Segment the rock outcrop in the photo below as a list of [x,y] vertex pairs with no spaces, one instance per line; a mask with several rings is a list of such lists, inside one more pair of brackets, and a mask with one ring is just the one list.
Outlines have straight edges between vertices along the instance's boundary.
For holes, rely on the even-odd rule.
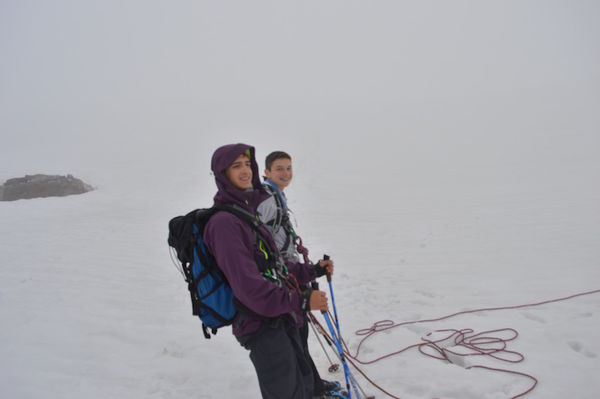
[[35,175],[27,175],[24,177],[10,179],[0,186],[0,201],[12,201],[22,199],[26,199],[46,197],[65,196],[85,193],[94,189],[93,187],[79,179],[69,175],[65,176],[37,174]]

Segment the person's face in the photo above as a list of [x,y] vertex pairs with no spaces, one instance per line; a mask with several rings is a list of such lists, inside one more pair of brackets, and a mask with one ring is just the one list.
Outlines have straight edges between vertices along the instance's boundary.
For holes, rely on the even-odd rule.
[[265,172],[266,177],[270,180],[277,186],[280,191],[283,191],[290,183],[292,179],[293,175],[291,160],[285,158],[281,158],[274,161],[271,165],[271,169],[266,169]]
[[253,176],[250,159],[244,154],[238,156],[234,162],[227,168],[225,172],[226,176],[233,185],[240,190],[246,190],[252,187],[252,178]]

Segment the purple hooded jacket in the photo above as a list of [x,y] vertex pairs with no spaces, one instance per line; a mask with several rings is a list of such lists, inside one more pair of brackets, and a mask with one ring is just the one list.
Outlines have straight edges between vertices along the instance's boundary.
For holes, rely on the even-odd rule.
[[[217,212],[206,225],[203,238],[208,248],[214,256],[218,265],[226,277],[236,298],[255,313],[267,318],[285,317],[300,327],[303,322],[300,293],[287,288],[278,286],[264,277],[260,272],[255,260],[255,239],[253,231],[246,222],[227,212]],[[212,167],[218,190],[214,198],[215,204],[236,204],[254,215],[259,204],[270,196],[261,185],[256,161],[254,147],[243,144],[232,144],[219,147],[212,156]],[[226,178],[225,171],[241,154],[249,155],[251,162],[253,190],[245,191],[239,190]],[[258,330],[262,322],[259,316],[238,313],[233,323],[233,332],[236,337],[241,337]],[[294,275],[300,284],[305,284],[316,277],[312,268],[298,263],[286,263],[290,273]],[[280,256],[270,233],[266,228],[261,227],[261,232],[269,247],[276,251],[276,256]]]

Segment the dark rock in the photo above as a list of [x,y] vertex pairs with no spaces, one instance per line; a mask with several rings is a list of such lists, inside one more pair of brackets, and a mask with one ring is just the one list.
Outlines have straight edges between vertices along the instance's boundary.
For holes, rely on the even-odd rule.
[[93,187],[85,183],[81,180],[70,175],[65,176],[36,174],[37,175],[26,175],[25,177],[8,179],[0,188],[0,201],[12,201],[20,199],[27,199],[44,197],[65,196],[84,193],[93,190]]

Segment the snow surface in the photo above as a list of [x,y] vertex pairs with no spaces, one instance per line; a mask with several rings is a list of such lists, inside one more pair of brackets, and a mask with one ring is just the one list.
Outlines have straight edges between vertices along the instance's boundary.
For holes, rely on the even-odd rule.
[[[254,372],[246,352],[226,329],[208,342],[202,337],[200,322],[191,316],[185,284],[169,258],[166,242],[167,220],[196,206],[210,205],[211,181],[199,188],[194,174],[186,175],[176,168],[159,170],[146,165],[146,175],[133,161],[123,178],[100,184],[95,191],[84,195],[3,203],[0,207],[1,268],[0,289],[1,348],[0,375],[1,397],[12,398],[189,398],[258,398],[259,393]],[[360,339],[352,333],[385,318],[400,322],[438,317],[468,309],[531,303],[600,288],[598,185],[574,183],[559,190],[545,185],[543,175],[532,175],[540,184],[506,187],[490,184],[433,195],[429,181],[416,178],[409,190],[382,190],[380,184],[357,172],[351,174],[358,184],[330,184],[347,177],[335,174],[318,180],[309,178],[320,169],[308,163],[296,169],[296,179],[288,193],[302,233],[315,258],[326,251],[337,262],[333,285],[343,333],[353,353]],[[359,358],[366,361],[418,342],[427,332],[444,328],[472,328],[479,331],[510,327],[518,330],[519,336],[508,348],[523,353],[526,361],[514,365],[486,359],[482,364],[529,373],[540,380],[530,398],[594,398],[600,386],[597,376],[600,369],[600,293],[557,303],[523,309],[474,313],[438,322],[401,327],[378,335],[363,344]],[[422,356],[415,348],[362,369],[379,384],[400,398],[508,398],[530,387],[529,379],[461,367]],[[327,360],[313,337],[311,351],[324,376],[341,379],[342,375],[327,375]],[[357,375],[358,380],[368,392],[384,397]],[[588,178],[597,177],[597,169],[588,168]],[[295,198],[304,191],[302,202]],[[438,178],[449,177],[442,170]],[[480,359],[466,360],[479,365]]]
[[[97,188],[84,195],[0,203],[0,399],[81,398],[255,399],[261,396],[247,353],[225,329],[210,341],[203,339],[200,322],[192,316],[186,286],[171,261],[166,241],[168,219],[211,203],[216,188],[209,171],[211,153],[222,143],[245,142],[257,146],[259,161],[271,150],[288,150],[294,158],[295,178],[287,193],[302,236],[313,260],[327,252],[335,261],[334,289],[342,331],[352,355],[362,339],[353,333],[386,319],[402,322],[430,319],[472,309],[516,306],[600,289],[600,40],[597,3],[565,1],[480,2],[363,2],[350,0],[321,2],[158,2],[140,2],[2,1],[0,16],[0,180],[36,173],[73,174]],[[360,346],[359,360],[367,361],[417,343],[434,330],[470,328],[478,332],[513,327],[520,335],[507,348],[525,355],[523,363],[509,364],[493,359],[453,357],[454,364],[426,357],[414,348],[361,369],[384,389],[403,399],[505,399],[520,394],[532,384],[527,377],[468,367],[479,364],[526,373],[540,380],[528,399],[597,398],[600,391],[600,293],[529,308],[471,313],[436,322],[405,325],[375,335]],[[313,336],[309,346],[323,376],[343,380],[342,374],[328,375],[326,358]],[[386,397],[356,373],[360,385],[379,399]]]

